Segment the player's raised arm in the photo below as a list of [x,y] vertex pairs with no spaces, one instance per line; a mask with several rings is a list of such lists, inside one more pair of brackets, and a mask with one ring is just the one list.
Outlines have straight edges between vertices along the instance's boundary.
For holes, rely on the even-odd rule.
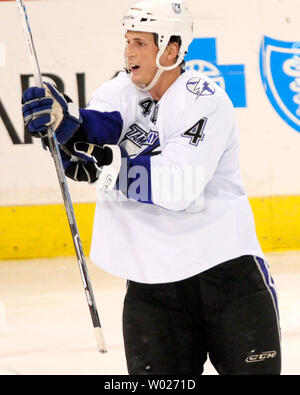
[[[122,129],[122,119],[118,111],[98,111],[86,109],[79,109],[68,96],[58,91],[55,86],[46,82],[43,88],[35,87],[28,88],[23,94],[22,101],[22,110],[25,123],[29,131],[33,137],[43,139],[44,145],[47,145],[47,128],[52,124],[59,144],[63,164],[66,176],[76,181],[84,181],[92,183],[98,180],[103,166],[106,166],[105,171],[105,176],[103,173],[101,179],[111,178],[115,180],[118,174],[120,158],[120,151],[115,145],[119,137]],[[90,155],[91,149],[89,144],[94,144],[96,155]],[[77,148],[76,143],[81,143],[81,147],[88,147],[85,152]],[[107,181],[104,181],[105,184],[107,188]],[[112,189],[114,184],[110,184]]]

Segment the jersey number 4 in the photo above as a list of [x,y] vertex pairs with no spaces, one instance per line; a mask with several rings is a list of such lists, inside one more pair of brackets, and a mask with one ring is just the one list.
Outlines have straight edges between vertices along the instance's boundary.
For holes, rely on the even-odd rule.
[[205,117],[199,120],[194,126],[182,134],[183,137],[187,137],[190,138],[190,144],[194,146],[198,146],[199,142],[203,140],[205,135],[204,133],[204,129],[207,121],[207,117],[206,119]]

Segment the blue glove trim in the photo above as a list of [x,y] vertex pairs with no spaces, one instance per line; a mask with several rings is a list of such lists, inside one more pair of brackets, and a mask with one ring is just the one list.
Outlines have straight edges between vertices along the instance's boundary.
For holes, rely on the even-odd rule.
[[70,140],[70,139],[78,129],[80,126],[81,122],[81,118],[78,120],[72,117],[68,116],[64,116],[64,117],[58,128],[55,131],[57,139],[59,143],[64,144]]
[[50,115],[53,103],[53,99],[49,98],[46,99],[38,99],[27,103],[23,105],[22,109],[23,115],[25,122],[29,122],[33,116],[38,116],[42,112],[48,111]]
[[35,132],[39,132],[47,130],[47,126],[44,125],[50,122],[50,114],[45,114],[41,116],[40,116],[29,122],[27,126],[30,132],[34,133]]
[[24,92],[22,98],[22,104],[23,104],[28,101],[34,100],[38,98],[45,98],[45,89],[43,88],[36,87],[33,87],[29,88],[25,91]]
[[58,102],[62,109],[63,117],[59,125],[57,126],[55,131],[58,142],[65,144],[73,135],[79,127],[82,121],[81,117],[78,110],[78,118],[70,114],[68,110],[69,106],[63,95],[52,85],[46,82],[45,84],[50,91],[53,97],[45,97],[46,92],[45,88],[33,87],[29,88],[23,93],[22,100],[23,105],[22,110],[24,119],[29,131],[35,136],[42,137],[38,134],[41,132],[47,131],[47,124],[51,122],[51,115],[54,99]]

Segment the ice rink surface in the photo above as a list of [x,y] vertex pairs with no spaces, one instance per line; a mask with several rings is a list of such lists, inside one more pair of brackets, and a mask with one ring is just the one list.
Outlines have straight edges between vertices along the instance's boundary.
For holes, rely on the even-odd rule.
[[[19,261],[0,261],[0,374],[41,375],[127,375],[126,363],[123,348],[121,320],[123,299],[126,285],[125,280],[110,276],[88,261],[88,269],[108,350],[107,354],[100,354],[97,349],[92,323],[84,292],[76,257]],[[267,254],[268,259],[278,292],[282,335],[282,375],[300,375],[300,251]],[[218,374],[207,360],[204,375]]]

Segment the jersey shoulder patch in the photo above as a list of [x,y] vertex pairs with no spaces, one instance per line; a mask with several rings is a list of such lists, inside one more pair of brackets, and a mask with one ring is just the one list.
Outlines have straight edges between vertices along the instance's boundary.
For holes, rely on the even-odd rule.
[[186,87],[187,91],[196,96],[195,98],[196,100],[200,98],[202,96],[211,96],[215,94],[216,93],[216,89],[213,83],[208,80],[208,79],[204,78],[201,76],[196,76],[198,77],[193,77],[188,80],[186,84]]

